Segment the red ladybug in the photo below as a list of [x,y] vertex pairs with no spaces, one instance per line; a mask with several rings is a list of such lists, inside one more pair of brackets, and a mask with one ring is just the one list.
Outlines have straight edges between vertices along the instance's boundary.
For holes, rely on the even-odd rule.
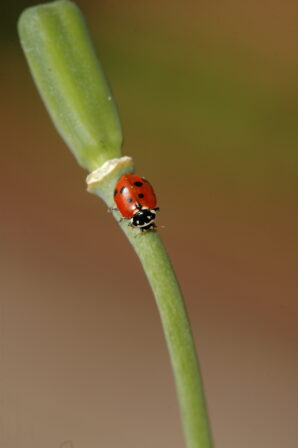
[[153,189],[150,183],[145,178],[131,174],[124,174],[119,180],[116,185],[114,192],[114,199],[118,209],[124,219],[130,219],[130,226],[139,228],[142,232],[155,228],[156,211],[160,210],[156,206],[157,202],[156,197]]

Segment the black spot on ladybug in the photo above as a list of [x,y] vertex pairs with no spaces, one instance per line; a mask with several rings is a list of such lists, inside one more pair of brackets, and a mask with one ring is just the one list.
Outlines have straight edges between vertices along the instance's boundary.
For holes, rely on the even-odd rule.
[[124,193],[123,192],[127,187],[126,186],[122,186],[120,190],[120,194]]
[[140,187],[144,184],[143,183],[139,181],[135,181],[137,182],[134,182],[134,185],[138,187]]
[[142,180],[147,183],[150,182],[148,180],[143,177],[142,176]]
[[132,202],[132,198],[128,198],[127,201],[127,202],[131,203]]
[[116,188],[114,191],[114,195],[115,197],[118,192]]
[[139,199],[140,198],[143,198],[145,196],[143,195],[145,194],[142,193],[138,194]]

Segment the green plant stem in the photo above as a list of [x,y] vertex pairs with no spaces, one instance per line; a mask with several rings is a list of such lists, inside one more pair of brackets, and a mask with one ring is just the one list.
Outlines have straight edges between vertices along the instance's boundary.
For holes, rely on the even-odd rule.
[[154,294],[159,311],[171,359],[185,434],[189,448],[211,447],[211,440],[201,377],[197,360],[195,347],[181,292],[169,258],[162,242],[156,232],[151,232],[142,243],[130,240],[141,262]]
[[201,377],[197,360],[195,347],[180,288],[165,248],[157,232],[149,232],[148,236],[137,238],[129,236],[129,239],[141,262],[154,294],[159,311],[171,359],[177,390],[183,424],[188,448],[203,448],[212,447]]
[[[212,448],[212,443],[203,389],[202,380],[191,330],[180,288],[167,253],[157,231],[150,231],[143,234],[138,234],[139,231],[128,226],[126,221],[121,221],[120,225],[139,258],[152,289],[160,315],[173,369],[184,430],[188,448]],[[113,194],[115,183],[123,173],[133,171],[132,161],[124,157],[113,162],[113,168],[108,174],[101,177],[102,167],[87,177],[88,191],[102,198],[109,208],[114,207]],[[115,211],[114,216],[119,223],[119,212]]]

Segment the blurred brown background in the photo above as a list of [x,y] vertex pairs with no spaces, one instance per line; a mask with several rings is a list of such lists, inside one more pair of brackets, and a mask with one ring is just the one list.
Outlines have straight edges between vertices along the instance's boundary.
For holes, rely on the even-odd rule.
[[[297,3],[289,0],[238,2],[231,0],[212,2],[187,0],[154,2],[77,0],[86,17],[120,109],[125,137],[124,153],[134,157],[138,172],[152,180],[159,198],[161,232],[175,266],[184,291],[201,362],[216,448],[298,448],[297,272],[298,64]],[[57,134],[35,90],[17,40],[16,19],[23,8],[37,2],[14,0],[2,6],[1,20],[1,218],[0,222],[1,264],[1,353],[0,448],[143,448],[184,446],[170,366],[155,304],[136,257],[103,204],[85,191],[85,175]]]

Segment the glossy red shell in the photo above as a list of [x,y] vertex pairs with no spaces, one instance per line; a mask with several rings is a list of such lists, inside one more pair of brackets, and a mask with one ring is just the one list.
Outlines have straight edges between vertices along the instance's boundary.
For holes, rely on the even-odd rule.
[[154,209],[157,203],[155,194],[153,189],[150,183],[145,179],[139,176],[132,174],[124,174],[119,180],[116,185],[114,192],[114,199],[118,209],[123,217],[127,218],[131,218],[134,214],[134,213],[138,208],[140,206],[144,208]]

